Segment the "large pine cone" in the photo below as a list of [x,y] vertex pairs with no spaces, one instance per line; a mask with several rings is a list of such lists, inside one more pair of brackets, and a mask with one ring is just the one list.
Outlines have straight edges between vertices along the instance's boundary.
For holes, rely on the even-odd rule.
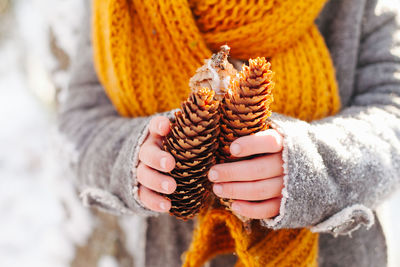
[[210,167],[216,163],[216,158],[215,153],[218,149],[219,121],[219,102],[214,99],[214,91],[208,88],[201,88],[191,93],[189,97],[181,106],[181,111],[175,113],[175,120],[171,127],[171,131],[164,140],[164,149],[172,154],[176,161],[176,168],[169,173],[177,181],[177,189],[173,194],[165,196],[171,200],[171,205],[170,214],[185,220],[190,218],[197,214],[207,201],[209,196],[210,184],[207,177]]
[[232,79],[228,91],[225,95],[220,106],[221,121],[220,125],[221,129],[221,133],[219,138],[220,146],[218,153],[219,162],[228,162],[236,160],[230,153],[230,144],[237,138],[265,130],[269,128],[269,118],[271,114],[270,105],[273,101],[272,90],[275,84],[272,80],[273,74],[270,63],[264,58],[249,59],[249,66],[243,66],[238,79]]

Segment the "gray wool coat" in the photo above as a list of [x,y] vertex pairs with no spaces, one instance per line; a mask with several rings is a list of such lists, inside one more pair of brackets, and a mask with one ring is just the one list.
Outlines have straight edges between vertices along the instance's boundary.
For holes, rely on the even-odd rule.
[[[261,222],[272,229],[307,227],[320,234],[319,266],[374,267],[387,266],[387,257],[385,237],[373,210],[400,185],[400,30],[396,11],[389,6],[393,1],[361,0],[329,0],[316,21],[330,51],[336,70],[336,75],[339,86],[342,109],[337,115],[310,123],[278,114],[273,114],[272,119],[284,137],[283,158],[284,162],[285,184],[279,216]],[[138,163],[138,149],[146,137],[148,124],[151,117],[125,118],[119,116],[107,97],[93,69],[92,48],[90,40],[89,11],[86,20],[83,24],[84,30],[67,96],[61,107],[59,117],[59,128],[75,151],[75,156],[71,158],[72,166],[76,172],[83,203],[116,214],[138,217],[140,227],[131,231],[140,240],[135,259],[137,266],[180,266],[182,252],[187,248],[190,241],[193,222],[182,222],[168,215],[155,213],[145,209],[137,199],[136,167]],[[231,257],[222,257],[212,262],[210,266],[232,266],[235,258]],[[164,114],[171,117],[172,111]]]

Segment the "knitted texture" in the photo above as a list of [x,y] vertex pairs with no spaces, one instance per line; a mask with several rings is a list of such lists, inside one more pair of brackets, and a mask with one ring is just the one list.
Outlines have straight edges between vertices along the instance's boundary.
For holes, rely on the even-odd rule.
[[[327,48],[321,35],[313,22],[326,0],[251,1],[247,0],[220,1],[210,0],[143,1],[135,0],[93,0],[93,43],[95,68],[108,96],[117,110],[122,116],[133,117],[148,115],[177,108],[189,95],[188,80],[202,64],[203,59],[207,58],[222,45],[227,44],[232,48],[231,56],[235,58],[245,60],[258,57],[267,57],[271,63],[275,75],[274,102],[270,105],[273,111],[308,121],[319,119],[336,113],[340,108],[340,103],[333,65]],[[212,208],[201,214],[190,249],[185,258],[184,266],[200,266],[207,260],[220,253],[236,252],[239,259],[238,266],[316,266],[318,239],[318,235],[313,234],[306,229],[270,231],[260,226],[252,227],[251,235],[244,232],[241,221],[229,211]]]
[[220,0],[222,1],[208,0],[191,1],[183,0],[169,1],[147,0],[94,0],[94,17],[93,37],[95,66],[100,79],[109,97],[120,114],[124,116],[143,116],[177,108],[185,100],[189,93],[188,80],[202,64],[203,60],[219,49],[221,45],[227,44],[232,48],[231,57],[246,60],[250,58],[263,57],[269,58],[274,69],[276,85],[274,92],[275,99],[271,110],[308,121],[322,118],[337,111],[339,107],[339,98],[332,64],[328,50],[317,28],[313,23],[326,0],[280,1]]
[[199,224],[203,227],[198,227],[194,233],[194,239],[189,250],[185,255],[186,260],[183,266],[186,267],[202,266],[207,260],[219,254],[236,253],[238,260],[236,267],[244,266],[249,267],[317,267],[318,239],[318,234],[313,234],[307,229],[291,229],[275,231],[266,229],[259,225],[259,221],[253,221],[252,228],[252,234],[248,235],[242,226],[242,221],[230,212],[224,209],[210,209],[199,217]]

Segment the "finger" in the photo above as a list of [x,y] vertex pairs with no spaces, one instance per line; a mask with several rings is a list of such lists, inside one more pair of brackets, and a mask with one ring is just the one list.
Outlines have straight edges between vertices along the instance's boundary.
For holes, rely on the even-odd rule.
[[240,200],[245,200],[254,201],[265,200],[273,198],[280,197],[283,186],[283,176],[278,177],[256,181],[250,182],[217,183],[213,185],[213,190],[216,195],[220,197],[225,198]]
[[155,141],[155,137],[150,137],[142,146],[139,152],[139,160],[150,167],[159,171],[168,172],[174,169],[175,165],[175,160],[173,156],[169,153],[162,150]]
[[231,144],[230,149],[231,154],[236,157],[242,157],[251,155],[269,153],[273,153],[280,152],[282,149],[283,138],[276,130],[272,129],[268,129],[268,130],[257,133],[254,135],[250,135],[238,138]]
[[158,192],[168,194],[170,194],[174,192],[177,186],[175,180],[169,176],[165,175],[164,175],[142,163],[140,163],[137,169],[137,176],[139,183],[152,190]]
[[144,206],[151,210],[159,212],[166,212],[170,210],[171,206],[171,205],[170,201],[157,193],[149,189],[142,185],[139,188],[139,197],[140,201],[144,204]]
[[149,132],[154,136],[166,136],[168,133],[170,129],[170,122],[168,118],[163,116],[157,116],[153,118],[152,118],[149,124]]
[[208,175],[209,179],[213,182],[222,182],[245,181],[251,181],[275,177],[283,175],[283,163],[281,153],[273,153],[275,154],[266,155],[255,158],[249,160],[245,160],[229,163],[218,164],[213,166],[210,170]]
[[278,215],[279,213],[281,198],[270,199],[265,201],[259,202],[253,202],[243,201],[237,200],[232,203],[232,210],[236,213],[245,217],[255,219],[266,219],[274,217]]

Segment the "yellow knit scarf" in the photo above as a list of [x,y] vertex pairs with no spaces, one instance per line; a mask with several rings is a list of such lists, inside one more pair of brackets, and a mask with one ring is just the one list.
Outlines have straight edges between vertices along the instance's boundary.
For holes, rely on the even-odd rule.
[[[273,111],[308,121],[319,119],[336,113],[340,107],[340,103],[333,65],[329,52],[320,33],[313,22],[327,0],[266,0],[262,1],[242,0],[176,0],[172,1],[150,0],[93,0],[93,39],[95,66],[99,77],[111,101],[122,116],[133,117],[148,115],[177,108],[189,94],[188,80],[209,56],[222,45],[227,43],[231,48],[231,57],[244,60],[261,55],[270,59],[275,76],[274,102],[271,107]],[[228,211],[217,209],[210,209],[199,215],[199,224],[195,232],[191,246],[185,257],[185,266],[200,266],[209,259],[218,254],[236,252],[239,259],[237,266],[317,266],[317,258],[318,236],[305,229],[299,229],[272,231],[255,224],[250,235],[243,231],[240,221]]]

